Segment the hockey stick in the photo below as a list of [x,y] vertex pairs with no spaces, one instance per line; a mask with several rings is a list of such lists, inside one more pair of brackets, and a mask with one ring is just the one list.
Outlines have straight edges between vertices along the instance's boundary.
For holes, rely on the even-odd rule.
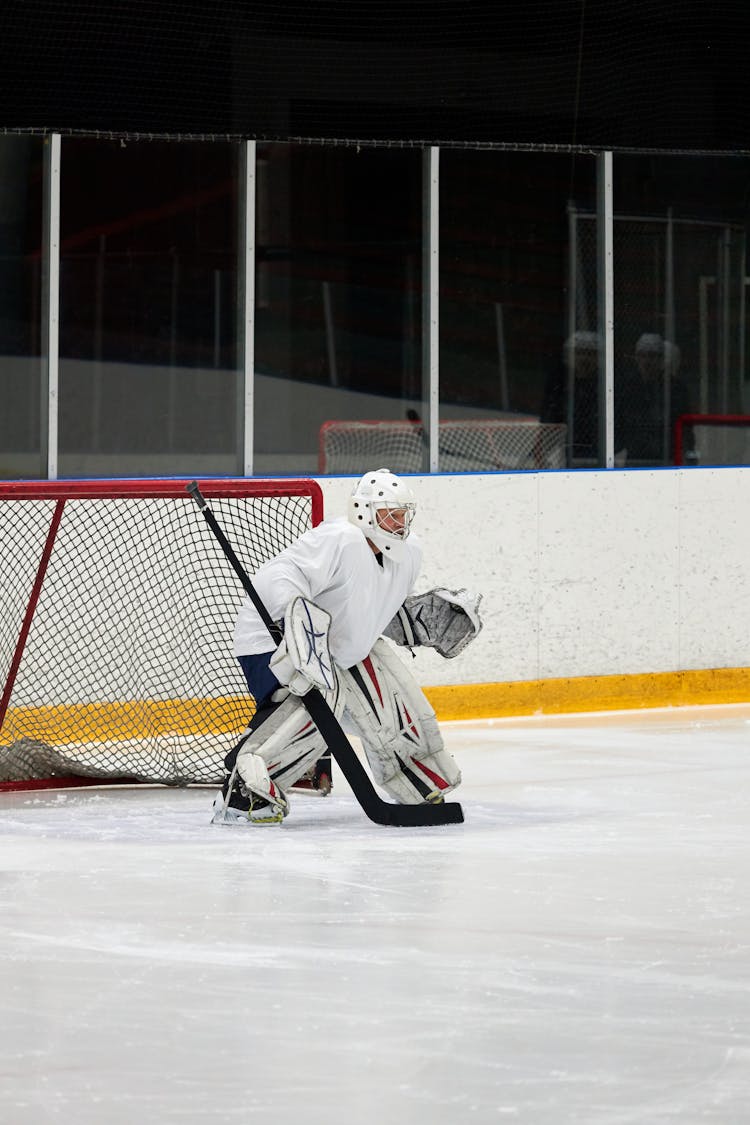
[[[300,698],[326,743],[364,812],[373,822],[383,825],[412,827],[441,825],[464,822],[462,806],[456,802],[433,805],[395,805],[381,798],[334,714],[317,688],[313,688]],[[194,481],[187,486],[187,491],[197,505],[272,638],[277,644],[281,639],[281,630],[272,619],[199,489],[198,482]]]

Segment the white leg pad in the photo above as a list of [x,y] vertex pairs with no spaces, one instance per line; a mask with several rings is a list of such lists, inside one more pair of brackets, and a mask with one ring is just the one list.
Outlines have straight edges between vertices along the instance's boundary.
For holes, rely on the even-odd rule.
[[434,711],[406,666],[384,640],[379,639],[367,659],[340,675],[346,710],[359,733],[376,782],[400,804],[437,803],[460,784],[461,775],[455,760],[445,749]]
[[[262,798],[269,799],[268,783],[286,792],[326,750],[326,744],[298,696],[289,695],[273,713],[252,733],[239,750],[237,757],[237,771],[244,787]],[[337,687],[334,691],[325,694],[325,698],[335,713],[342,710],[343,700]]]

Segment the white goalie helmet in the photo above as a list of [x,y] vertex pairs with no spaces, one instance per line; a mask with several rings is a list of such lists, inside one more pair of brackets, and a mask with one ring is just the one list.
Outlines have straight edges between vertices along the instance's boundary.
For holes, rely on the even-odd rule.
[[[383,554],[396,561],[403,555],[405,541],[409,535],[411,523],[416,509],[416,502],[413,492],[407,484],[388,469],[383,468],[365,473],[355,485],[349,500],[348,517]],[[403,512],[403,519],[394,520],[389,516],[390,512]]]

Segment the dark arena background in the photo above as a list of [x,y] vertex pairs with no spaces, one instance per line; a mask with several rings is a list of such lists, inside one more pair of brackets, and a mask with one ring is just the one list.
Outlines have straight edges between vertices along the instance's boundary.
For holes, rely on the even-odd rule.
[[[737,1125],[750,1122],[750,267],[750,0],[273,0],[0,0],[0,1125]],[[307,534],[273,589],[330,595],[332,638],[356,639],[396,610],[396,550],[380,568],[352,525],[318,524],[356,509],[352,485],[378,465],[404,478],[416,498],[414,592],[448,591],[447,605],[478,606],[482,629],[464,649],[454,609],[410,609],[413,633],[444,621],[456,660],[425,644],[401,650],[387,683],[369,657],[341,720],[361,716],[351,746],[317,695],[307,718],[290,697],[258,733],[275,780],[304,765],[283,823],[234,822],[219,793],[256,705],[235,654],[235,626],[249,575]],[[456,768],[437,752],[437,728],[462,777],[454,796],[432,802]]]
[[[665,465],[682,459],[743,461],[750,456],[750,425],[686,431],[682,416],[748,416],[746,247],[750,182],[746,3],[573,0],[513,2],[181,3],[8,2],[2,6],[0,58],[0,356],[0,393],[0,478],[157,474],[202,471],[244,474],[359,471],[375,456],[402,471]],[[49,337],[58,349],[40,383],[29,367],[45,356]],[[641,347],[656,374],[642,395]],[[502,430],[498,424],[533,421],[547,430]],[[51,261],[48,237],[60,225],[59,260]],[[607,274],[602,240],[609,237],[614,274]],[[59,340],[47,313],[59,307]]]

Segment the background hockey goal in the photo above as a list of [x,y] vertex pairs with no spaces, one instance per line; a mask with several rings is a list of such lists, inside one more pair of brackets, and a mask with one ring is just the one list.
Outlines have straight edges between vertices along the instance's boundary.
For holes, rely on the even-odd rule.
[[[232,621],[245,594],[181,481],[0,483],[0,602],[0,788],[16,788],[106,779],[131,780],[177,785],[219,782],[223,773],[223,757],[253,712],[244,679],[232,653]],[[200,487],[249,573],[323,517],[322,492],[315,481],[200,481]]]
[[[440,471],[447,472],[561,468],[565,465],[566,426],[561,424],[544,423],[531,419],[488,419],[484,420],[444,420],[439,423],[439,453]],[[358,421],[329,420],[319,430],[319,469],[321,473],[361,473],[376,464],[387,466],[393,472],[421,472],[425,467],[427,437],[421,421],[382,420]]]
[[730,414],[685,414],[678,418],[675,425],[674,442],[674,464],[713,465],[750,465],[750,415]]

